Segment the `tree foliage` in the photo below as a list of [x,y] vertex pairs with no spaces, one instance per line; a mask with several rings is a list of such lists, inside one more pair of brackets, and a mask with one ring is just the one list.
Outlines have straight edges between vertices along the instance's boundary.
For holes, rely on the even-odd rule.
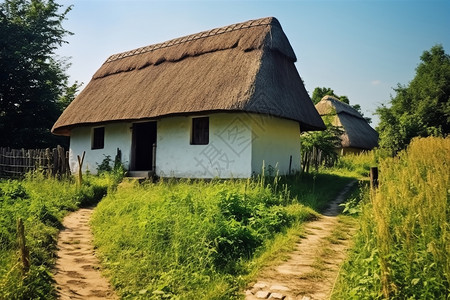
[[309,172],[310,165],[314,167],[317,172],[319,165],[324,164],[328,166],[334,165],[338,157],[337,149],[341,147],[341,136],[343,133],[342,127],[332,125],[330,117],[323,119],[327,129],[323,131],[306,132],[302,132],[301,139],[302,164],[304,172]]
[[314,104],[316,104],[321,101],[321,99],[325,96],[329,95],[334,97],[339,98],[339,96],[337,96],[331,88],[323,87],[316,87],[314,90],[311,98]]
[[333,89],[325,87],[316,87],[314,90],[311,98],[314,104],[316,104],[321,101],[322,98],[327,95],[332,96],[336,98],[342,102],[349,104],[349,100],[347,96],[343,95],[344,96],[339,96],[335,94]]
[[390,100],[390,107],[383,105],[377,109],[377,113],[380,117],[379,127],[377,128],[380,135],[380,146],[388,150],[393,154],[403,149],[405,149],[413,137],[440,136],[448,134],[450,129],[449,125],[450,121],[450,56],[446,54],[442,45],[435,45],[428,51],[424,51],[420,58],[421,62],[416,69],[416,74],[413,80],[406,86],[399,85],[395,89],[396,95]]
[[71,91],[67,89],[67,76],[65,72],[68,65],[65,61],[55,57],[55,50],[65,42],[64,37],[71,33],[62,27],[62,23],[71,7],[59,10],[63,7],[52,0],[5,0],[0,6],[0,128],[0,146],[21,147],[29,148],[50,146],[57,143],[57,139],[51,135],[50,130],[53,124],[67,103],[58,103],[62,95],[70,95]]

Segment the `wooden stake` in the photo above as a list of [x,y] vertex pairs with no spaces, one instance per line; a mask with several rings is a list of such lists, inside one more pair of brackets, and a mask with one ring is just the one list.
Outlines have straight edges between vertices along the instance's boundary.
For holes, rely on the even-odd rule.
[[79,155],[77,155],[78,163],[78,174],[77,179],[78,187],[81,187],[82,183],[82,167],[84,160],[85,156],[85,152],[84,150],[81,159]]
[[28,272],[30,267],[29,256],[29,252],[26,246],[26,242],[25,237],[23,221],[20,217],[17,222],[17,228],[19,244],[21,261],[22,261],[22,273],[24,274]]
[[374,189],[378,187],[378,168],[376,167],[371,167],[370,170],[370,183],[371,189]]
[[292,155],[290,155],[289,168],[289,175],[291,175],[292,160]]

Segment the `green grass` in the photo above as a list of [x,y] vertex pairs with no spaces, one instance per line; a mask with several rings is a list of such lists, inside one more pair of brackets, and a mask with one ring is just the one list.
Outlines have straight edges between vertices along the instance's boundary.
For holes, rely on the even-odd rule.
[[296,232],[298,238],[300,224],[317,216],[313,209],[322,209],[350,179],[333,175],[317,174],[283,178],[264,178],[244,180],[210,181],[166,180],[153,184],[136,185],[129,183],[122,184],[115,193],[107,196],[96,208],[92,221],[96,246],[113,284],[124,299],[158,299],[162,298],[187,299],[229,299],[238,296],[239,290],[268,260],[291,246]]
[[[282,258],[302,233],[302,223],[315,217],[351,178],[340,175],[318,174],[244,180],[213,181],[165,180],[155,184],[136,185],[124,182],[118,189],[114,188],[119,178],[113,174],[105,174],[101,176],[84,176],[84,184],[78,189],[73,179],[55,180],[38,172],[27,175],[23,180],[0,180],[0,299],[54,299],[56,296],[50,271],[55,260],[56,240],[63,216],[79,207],[95,204],[105,195],[107,189],[109,194],[100,204],[94,213],[93,222],[96,246],[113,284],[124,299],[159,299],[163,298],[184,299],[200,298],[207,299],[221,299],[238,298],[239,291],[263,266]],[[22,276],[18,255],[16,224],[18,218],[22,218],[25,224],[26,242],[30,251],[31,267],[29,272]]]
[[[56,244],[57,235],[60,228],[62,219],[67,212],[75,210],[81,205],[92,203],[101,199],[105,193],[109,182],[107,178],[98,178],[92,177],[85,182],[81,189],[77,189],[75,183],[71,180],[59,180],[46,177],[41,172],[29,173],[23,180],[0,180],[0,299],[51,299],[55,298],[50,271],[55,258]],[[18,258],[17,230],[16,226],[18,217],[24,221],[26,244],[29,250],[31,267],[28,273],[22,275],[22,268]]]
[[342,299],[449,299],[450,281],[450,268],[449,201],[449,191],[450,139],[436,138],[414,139],[408,149],[394,158],[383,159],[380,163],[380,187],[375,191],[366,193],[361,205],[360,220],[361,229],[355,240],[355,246],[348,260],[344,265],[333,298]]

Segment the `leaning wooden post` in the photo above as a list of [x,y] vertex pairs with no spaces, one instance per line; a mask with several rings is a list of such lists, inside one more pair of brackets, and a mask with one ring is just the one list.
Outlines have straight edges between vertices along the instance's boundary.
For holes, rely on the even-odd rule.
[[84,160],[85,155],[85,151],[84,150],[81,159],[79,155],[77,155],[78,163],[78,170],[77,183],[79,188],[81,188],[82,182],[82,167]]
[[371,167],[370,170],[370,185],[371,189],[376,189],[378,186],[378,168],[376,167]]
[[52,164],[51,166],[52,161],[51,156],[51,152],[50,148],[46,148],[45,151],[45,159],[47,163],[47,176],[50,178],[52,174]]
[[30,267],[29,256],[29,252],[26,246],[25,235],[23,222],[21,218],[19,218],[17,222],[17,228],[19,244],[21,261],[22,261],[22,272],[24,276],[27,272],[28,272]]

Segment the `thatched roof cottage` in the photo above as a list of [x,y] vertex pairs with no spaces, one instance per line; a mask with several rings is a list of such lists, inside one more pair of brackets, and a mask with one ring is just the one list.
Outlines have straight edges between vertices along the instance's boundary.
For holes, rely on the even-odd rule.
[[341,147],[338,151],[343,155],[349,153],[358,153],[366,150],[370,150],[378,146],[378,134],[367,122],[361,114],[349,105],[331,96],[324,96],[315,106],[320,115],[323,117],[327,116],[332,118],[331,123],[333,125],[342,127],[344,132],[341,136]]
[[84,168],[94,172],[106,155],[115,156],[117,147],[121,149],[123,162],[130,171],[153,171],[160,176],[207,178],[214,177],[248,177],[255,173],[259,173],[263,165],[277,167],[282,174],[300,170],[300,130],[323,130],[325,126],[310,99],[294,64],[296,56],[277,19],[270,17],[236,24],[183,37],[110,56],[96,73],[86,87],[66,109],[51,129],[54,134],[70,135],[70,161],[73,172],[77,169],[76,156],[86,151]]

